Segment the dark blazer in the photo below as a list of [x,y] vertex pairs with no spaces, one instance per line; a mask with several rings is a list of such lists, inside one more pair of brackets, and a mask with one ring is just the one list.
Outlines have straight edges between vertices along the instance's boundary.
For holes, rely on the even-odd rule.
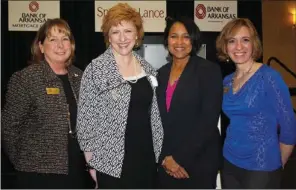
[[[157,92],[159,107],[164,129],[164,141],[159,163],[162,163],[165,156],[172,155],[175,160],[189,173],[191,179],[195,180],[196,184],[202,180],[201,176],[206,176],[211,175],[216,179],[215,177],[220,166],[222,158],[222,144],[219,131],[217,126],[221,108],[223,92],[221,71],[218,65],[197,56],[192,56],[189,61],[180,77],[172,98],[169,113],[166,109],[166,91],[172,64],[171,62],[159,69],[158,81],[159,85]],[[180,185],[178,188],[187,188]],[[190,186],[193,188],[199,186]]]
[[[39,64],[33,64],[13,74],[8,85],[8,90],[6,94],[6,102],[2,114],[2,137],[4,149],[16,170],[28,172],[64,174],[68,174],[68,133],[69,129],[68,110],[68,106],[63,88],[62,82],[46,62],[42,62]],[[79,88],[82,75],[82,71],[75,66],[71,65],[68,70],[68,76],[75,97],[78,99]],[[59,89],[60,93],[49,93],[47,88],[55,89]]]

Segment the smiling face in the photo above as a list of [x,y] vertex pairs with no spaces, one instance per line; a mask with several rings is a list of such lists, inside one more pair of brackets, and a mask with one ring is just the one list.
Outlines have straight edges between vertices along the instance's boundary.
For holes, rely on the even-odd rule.
[[121,22],[121,23],[116,26],[112,26],[109,31],[109,41],[112,48],[116,53],[122,56],[124,56],[129,55],[132,51],[132,50],[136,43],[137,37],[137,31],[135,26],[132,22],[122,21]]
[[252,62],[253,60],[252,55],[253,51],[253,47],[252,38],[249,30],[247,27],[243,26],[244,27],[239,28],[235,34],[231,37],[228,39],[226,47],[227,53],[234,63],[238,64],[242,64]]
[[177,23],[173,24],[169,32],[168,39],[168,49],[170,53],[173,57],[173,59],[187,59],[190,55],[192,48],[191,39],[190,41],[190,36],[188,33],[188,32],[183,24],[179,22],[175,22]]
[[48,36],[45,39],[43,43],[39,41],[39,46],[40,50],[44,55],[44,59],[50,64],[65,64],[66,66],[66,63],[69,59],[71,55],[72,49],[71,45],[70,38],[58,28],[56,27],[52,27],[50,31]]

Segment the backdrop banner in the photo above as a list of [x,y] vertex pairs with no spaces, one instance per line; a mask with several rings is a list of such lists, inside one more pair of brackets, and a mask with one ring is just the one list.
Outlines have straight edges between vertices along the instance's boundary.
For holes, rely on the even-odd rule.
[[167,14],[166,7],[166,1],[95,1],[95,31],[97,32],[101,32],[102,19],[109,9],[113,6],[120,2],[121,3],[127,3],[138,11],[141,15],[143,19],[144,23],[144,31],[147,32],[163,32],[166,23],[165,22],[165,18]]
[[237,1],[232,0],[234,1],[195,1],[194,4],[194,20],[195,22],[199,27],[201,31],[217,32],[221,31],[224,26],[231,20],[235,18],[237,18]]
[[10,0],[8,3],[8,25],[9,31],[38,31],[38,30],[43,23],[49,18],[59,18],[60,16],[60,1],[55,0],[51,1],[26,1]]

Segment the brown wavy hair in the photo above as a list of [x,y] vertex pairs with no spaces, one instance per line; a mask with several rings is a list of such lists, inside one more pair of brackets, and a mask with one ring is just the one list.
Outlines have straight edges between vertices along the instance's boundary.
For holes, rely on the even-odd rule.
[[251,21],[249,19],[245,18],[236,18],[227,23],[223,28],[221,32],[217,38],[216,43],[217,57],[218,55],[219,60],[224,61],[225,61],[230,58],[229,57],[226,50],[227,44],[230,38],[234,36],[241,27],[247,27],[250,33],[251,37],[252,47],[253,50],[252,55],[252,59],[257,60],[261,57],[262,53],[262,47],[260,39],[255,27]]
[[109,31],[112,26],[116,26],[122,22],[120,21],[124,21],[131,22],[135,25],[137,31],[137,35],[136,46],[139,47],[142,43],[144,35],[143,22],[142,18],[139,12],[136,11],[136,10],[126,3],[119,3],[114,6],[108,10],[107,14],[105,15],[103,19],[103,23],[101,27],[104,36],[104,40],[107,47],[110,45],[109,40]]
[[60,18],[56,18],[54,19],[49,19],[41,26],[36,35],[31,47],[31,55],[32,53],[31,61],[28,63],[39,63],[44,60],[44,56],[39,47],[39,41],[42,45],[43,44],[45,39],[50,36],[51,29],[54,28],[58,29],[59,32],[64,34],[69,37],[71,45],[71,54],[69,58],[66,63],[66,67],[67,66],[71,65],[74,59],[75,55],[75,42],[74,37],[68,24],[66,21]]

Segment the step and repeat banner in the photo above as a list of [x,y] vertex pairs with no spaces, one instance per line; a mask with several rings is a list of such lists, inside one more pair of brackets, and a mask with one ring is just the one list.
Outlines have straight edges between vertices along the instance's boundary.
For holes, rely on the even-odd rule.
[[9,31],[38,31],[38,30],[43,23],[49,18],[55,18],[60,17],[60,2],[58,1],[28,1],[10,0],[8,3],[8,10],[9,16],[8,14]]
[[216,32],[217,32],[221,31],[224,26],[231,20],[235,18],[237,18],[237,1],[195,1],[194,6],[194,20],[195,22],[199,27],[201,31]]
[[[56,0],[48,1],[44,0],[36,1],[31,1],[9,0],[8,5],[9,13],[8,18],[9,22],[9,31],[37,31],[40,27],[47,19],[60,17],[60,1]],[[114,5],[120,2],[127,3],[139,11],[144,21],[144,32],[163,32],[165,25],[165,19],[167,15],[166,5],[166,1],[160,0],[162,1],[94,1],[95,32],[101,32],[102,19],[109,9]],[[202,32],[219,32],[228,21],[237,17],[237,1],[194,1],[194,20]]]
[[[166,7],[166,1],[119,1],[122,3],[127,3],[138,11],[142,17],[144,26],[144,31],[147,32],[163,32],[165,25],[165,19],[167,14]],[[102,19],[107,12],[110,8],[118,3],[118,1],[95,1],[95,31],[97,32],[101,32]]]

